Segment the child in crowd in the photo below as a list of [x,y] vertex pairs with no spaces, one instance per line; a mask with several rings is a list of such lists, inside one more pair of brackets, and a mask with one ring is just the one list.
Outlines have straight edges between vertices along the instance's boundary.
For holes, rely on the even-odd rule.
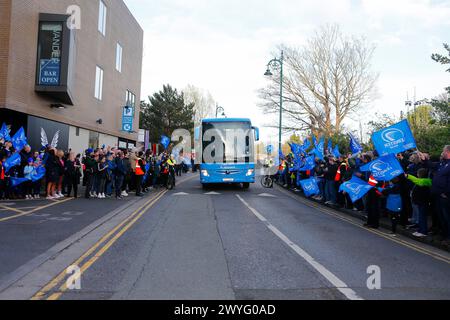
[[32,173],[33,173],[35,169],[34,164],[34,160],[33,158],[29,158],[27,162],[28,162],[27,166],[24,167],[24,178],[29,180],[25,182],[25,189],[24,187],[25,193],[25,197],[28,201],[29,200],[33,199],[32,192],[33,194],[33,183],[31,180]]
[[385,189],[383,189],[383,195],[387,196],[386,204],[386,208],[388,212],[389,216],[391,220],[391,234],[395,237],[398,223],[400,219],[400,214],[403,208],[402,203],[401,195],[400,194],[401,190],[400,181],[398,177],[397,177],[390,181],[389,186]]
[[105,171],[109,168],[106,162],[106,157],[102,156],[100,159],[100,162],[96,165],[98,165],[97,176],[97,188],[96,192],[97,194],[97,198],[101,199],[106,198],[105,193],[106,176],[107,172]]
[[412,192],[412,202],[415,207],[416,205],[419,215],[419,228],[418,232],[413,233],[414,236],[419,237],[426,237],[428,232],[428,226],[427,219],[428,213],[430,206],[431,196],[430,191],[432,184],[432,179],[428,178],[428,169],[422,168],[417,171],[417,177],[410,174],[405,175],[414,185]]

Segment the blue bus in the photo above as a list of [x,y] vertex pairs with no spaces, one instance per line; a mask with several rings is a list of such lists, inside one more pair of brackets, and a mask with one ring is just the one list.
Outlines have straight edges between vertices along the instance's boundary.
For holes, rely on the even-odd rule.
[[259,128],[253,127],[250,119],[238,118],[222,118],[220,119],[204,119],[200,127],[196,128],[195,132],[197,163],[200,163],[200,180],[204,188],[211,184],[242,184],[244,189],[248,189],[251,183],[255,183],[255,141],[259,141]]

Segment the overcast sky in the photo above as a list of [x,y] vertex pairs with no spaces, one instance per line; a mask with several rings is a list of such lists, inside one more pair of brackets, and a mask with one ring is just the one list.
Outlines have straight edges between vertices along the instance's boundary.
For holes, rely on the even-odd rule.
[[[373,71],[380,73],[378,85],[380,96],[365,112],[355,118],[368,122],[376,111],[398,115],[404,107],[407,91],[412,101],[415,86],[417,99],[434,97],[443,92],[443,88],[450,85],[450,74],[444,72],[445,68],[432,61],[430,57],[433,52],[443,52],[442,42],[450,42],[450,0],[281,0],[266,2],[256,0],[125,0],[130,9],[145,31],[142,92],[141,97],[145,99],[168,83],[181,90],[189,84],[208,90],[219,103],[224,106],[228,117],[249,117],[260,127],[269,122],[275,122],[262,113],[257,106],[258,101],[257,90],[267,83],[263,75],[267,64],[279,44],[300,47],[316,28],[329,23],[338,23],[346,34],[362,35],[377,46],[373,62]],[[273,137],[277,133],[262,128],[264,137]],[[352,121],[347,125],[354,126]]]

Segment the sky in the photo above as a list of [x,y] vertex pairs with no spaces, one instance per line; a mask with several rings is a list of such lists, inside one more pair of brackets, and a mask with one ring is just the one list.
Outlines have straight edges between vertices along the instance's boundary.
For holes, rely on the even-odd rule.
[[165,84],[169,84],[181,90],[190,84],[209,91],[217,102],[225,108],[227,117],[249,117],[260,128],[263,137],[273,139],[277,134],[276,130],[265,128],[266,124],[277,124],[276,118],[263,113],[258,107],[259,100],[257,91],[268,83],[263,75],[268,62],[277,55],[277,48],[281,44],[300,48],[311,35],[320,27],[327,24],[339,24],[343,32],[348,35],[364,36],[370,43],[376,46],[371,70],[379,74],[377,99],[346,124],[352,129],[357,129],[359,120],[364,124],[373,119],[376,112],[399,116],[401,110],[406,111],[405,102],[408,93],[411,101],[416,91],[416,100],[435,97],[443,92],[445,87],[450,85],[450,74],[445,72],[445,67],[431,60],[431,54],[435,52],[445,53],[441,43],[450,43],[450,0],[279,0],[267,2],[256,0],[124,0],[144,30],[144,53],[141,98],[145,100]]

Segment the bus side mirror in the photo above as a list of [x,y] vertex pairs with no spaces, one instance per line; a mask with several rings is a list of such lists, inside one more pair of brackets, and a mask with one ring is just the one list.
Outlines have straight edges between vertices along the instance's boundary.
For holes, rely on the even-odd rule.
[[255,141],[259,141],[260,138],[259,129],[258,127],[252,127],[253,131],[254,129],[255,135]]

